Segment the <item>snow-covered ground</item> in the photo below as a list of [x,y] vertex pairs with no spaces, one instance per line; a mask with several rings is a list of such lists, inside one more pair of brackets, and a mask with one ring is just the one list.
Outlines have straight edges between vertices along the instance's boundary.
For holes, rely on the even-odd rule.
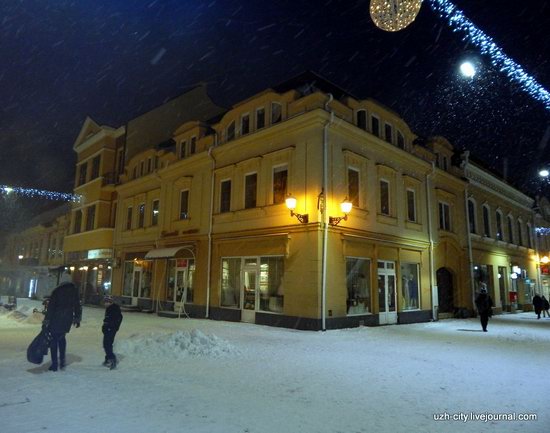
[[[48,372],[49,359],[41,367],[26,362],[26,347],[40,328],[40,321],[31,314],[38,302],[19,300],[19,314],[0,312],[0,432],[5,433],[51,432],[56,433],[159,433],[163,432],[248,433],[465,432],[550,432],[550,319],[536,319],[533,313],[498,316],[489,321],[489,333],[482,333],[477,319],[439,321],[434,323],[316,332],[298,331],[245,324],[193,319],[168,319],[142,313],[126,313],[115,343],[120,365],[113,372],[100,365],[104,358],[100,328],[104,311],[99,308],[84,308],[83,326],[68,333],[67,367],[65,371]],[[537,421],[434,420],[434,415],[458,417],[536,414]]]

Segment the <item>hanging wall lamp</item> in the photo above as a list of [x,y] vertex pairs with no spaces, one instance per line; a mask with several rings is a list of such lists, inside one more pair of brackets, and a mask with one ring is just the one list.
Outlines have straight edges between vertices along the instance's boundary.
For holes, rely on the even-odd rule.
[[344,215],[344,216],[339,217],[335,217],[329,216],[329,224],[333,226],[335,226],[339,224],[341,220],[347,220],[348,218],[348,214],[351,212],[352,208],[352,204],[349,200],[347,196],[342,203],[340,205],[341,210]]
[[296,207],[297,202],[296,198],[291,195],[288,195],[285,201],[287,207],[290,211],[290,215],[295,217],[302,223],[307,223],[309,222],[309,218],[308,214],[303,214],[295,213],[294,210]]

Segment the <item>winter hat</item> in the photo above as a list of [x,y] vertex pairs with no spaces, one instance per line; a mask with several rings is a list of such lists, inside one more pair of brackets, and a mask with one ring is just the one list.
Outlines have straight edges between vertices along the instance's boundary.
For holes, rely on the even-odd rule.
[[110,295],[105,295],[103,298],[104,303],[113,303],[113,297]]

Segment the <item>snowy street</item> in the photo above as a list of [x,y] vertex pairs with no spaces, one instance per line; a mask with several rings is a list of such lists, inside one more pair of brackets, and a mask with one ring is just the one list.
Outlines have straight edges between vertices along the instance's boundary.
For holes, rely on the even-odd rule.
[[[488,333],[482,333],[478,319],[448,320],[433,323],[315,332],[298,331],[245,324],[193,319],[168,319],[142,313],[126,313],[114,345],[120,364],[113,372],[101,366],[104,357],[100,331],[104,309],[84,307],[82,326],[67,335],[67,367],[65,371],[48,372],[49,356],[40,367],[26,362],[26,347],[40,330],[40,323],[32,314],[32,308],[41,306],[39,302],[20,300],[19,315],[0,309],[0,415],[2,433],[28,433],[49,431],[56,433],[149,433],[173,432],[238,433],[323,432],[338,433],[375,432],[550,432],[548,396],[550,387],[550,318],[537,319],[533,312],[493,317],[489,323]],[[492,417],[499,414],[514,418],[535,413],[537,420],[521,421],[470,419],[465,417]]]

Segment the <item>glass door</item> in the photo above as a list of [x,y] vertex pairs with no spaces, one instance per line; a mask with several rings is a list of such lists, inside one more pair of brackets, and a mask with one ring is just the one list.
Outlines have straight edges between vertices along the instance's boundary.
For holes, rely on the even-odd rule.
[[255,322],[255,313],[258,308],[258,298],[257,294],[259,286],[258,281],[259,274],[258,269],[258,258],[244,258],[241,281],[243,282],[242,297],[241,295],[242,303],[242,313],[241,317],[242,321],[253,323]]
[[396,285],[395,262],[383,261],[378,261],[377,269],[378,273],[379,324],[393,324],[397,323],[396,298]]
[[140,292],[142,271],[141,267],[139,267],[135,266],[134,269],[133,273],[132,292],[132,305],[137,305],[138,303],[138,299],[140,296]]

